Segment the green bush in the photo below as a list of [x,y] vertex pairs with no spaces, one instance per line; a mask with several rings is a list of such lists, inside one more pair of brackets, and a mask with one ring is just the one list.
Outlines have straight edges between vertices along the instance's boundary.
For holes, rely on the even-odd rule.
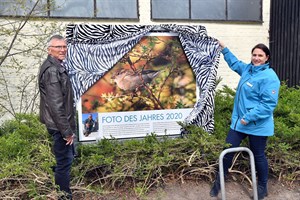
[[[17,115],[16,119],[7,121],[1,125],[0,132],[0,176],[0,187],[4,189],[0,196],[1,199],[17,197],[22,199],[26,199],[30,196],[42,196],[52,190],[51,187],[43,188],[44,185],[52,186],[52,189],[55,188],[49,175],[51,173],[50,166],[54,165],[54,159],[51,152],[51,147],[48,134],[46,130],[35,115]],[[38,186],[33,190],[32,185]],[[25,197],[23,196],[25,192]]]
[[267,153],[268,153],[271,172],[277,177],[292,181],[299,179],[300,165],[300,154],[299,150],[300,146],[300,101],[300,92],[299,87],[287,87],[284,83],[280,90],[280,96],[278,104],[274,114],[275,124],[275,135],[269,138],[268,148]]
[[[216,92],[215,101],[215,131],[211,134],[204,132],[201,128],[194,126],[185,127],[190,133],[181,138],[158,137],[152,134],[142,139],[134,139],[121,141],[104,139],[95,144],[79,144],[78,149],[79,156],[75,159],[72,169],[72,188],[77,195],[81,194],[83,199],[87,193],[98,193],[99,196],[107,190],[119,188],[132,188],[135,193],[140,196],[146,193],[151,187],[163,184],[170,179],[176,180],[193,179],[212,180],[219,156],[226,144],[224,143],[229,127],[235,91],[225,86]],[[18,115],[17,119],[5,122],[0,128],[0,165],[0,187],[3,188],[0,198],[14,197],[24,199],[36,198],[45,200],[55,189],[51,167],[54,163],[54,158],[51,152],[51,140],[44,126],[39,123],[38,118],[34,115]],[[300,145],[299,128],[300,111],[299,106],[300,93],[299,88],[289,88],[283,83],[280,92],[279,104],[274,113],[275,121],[275,135],[268,140],[267,151],[269,161],[270,175],[281,180],[292,182],[299,179],[300,174],[299,163],[300,154],[299,149]],[[234,169],[241,172],[250,177],[249,163],[244,157],[237,160],[234,165]],[[241,144],[247,146],[247,140]],[[26,188],[25,192],[19,188]]]

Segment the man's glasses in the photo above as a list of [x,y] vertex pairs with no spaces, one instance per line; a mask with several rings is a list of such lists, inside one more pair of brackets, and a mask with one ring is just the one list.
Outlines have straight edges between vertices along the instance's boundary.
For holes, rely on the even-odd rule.
[[49,46],[60,50],[63,49],[67,49],[67,46]]

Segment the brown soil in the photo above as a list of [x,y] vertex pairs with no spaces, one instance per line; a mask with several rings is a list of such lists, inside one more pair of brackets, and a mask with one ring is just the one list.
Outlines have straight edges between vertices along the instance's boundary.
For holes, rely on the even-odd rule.
[[[209,193],[211,185],[205,182],[200,183],[190,182],[188,183],[178,184],[178,183],[167,185],[164,189],[160,189],[156,191],[152,191],[148,196],[148,199],[165,200],[221,200],[221,192],[218,197],[210,197]],[[273,180],[269,181],[268,192],[269,193],[265,200],[300,200],[300,188],[298,184],[297,188],[296,186],[290,187],[278,182]],[[244,183],[240,183],[233,181],[225,182],[226,199],[231,200],[251,200],[253,195],[253,190],[248,185]]]
[[[186,181],[182,183],[174,182],[169,182],[163,187],[153,189],[147,194],[142,197],[136,197],[131,190],[121,191],[115,191],[101,197],[97,196],[92,196],[88,195],[84,197],[74,196],[74,200],[80,199],[103,200],[169,200],[221,200],[221,192],[218,197],[210,197],[209,194],[211,184],[207,182]],[[300,184],[295,182],[292,186],[286,185],[276,180],[272,179],[273,180],[269,180],[268,191],[269,189],[268,196],[263,200],[300,200]],[[251,200],[253,195],[252,189],[248,183],[235,181],[232,180],[225,183],[226,197],[227,200]]]

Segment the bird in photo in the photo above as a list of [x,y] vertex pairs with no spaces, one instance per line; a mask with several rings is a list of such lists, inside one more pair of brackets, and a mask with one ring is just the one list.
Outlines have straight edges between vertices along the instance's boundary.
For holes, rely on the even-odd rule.
[[138,90],[139,88],[144,86],[144,84],[148,84],[152,82],[152,80],[161,72],[157,70],[144,70],[137,72],[135,72],[131,70],[125,69],[123,69],[113,74],[111,78],[112,78],[119,88],[125,91],[129,91],[133,92]]

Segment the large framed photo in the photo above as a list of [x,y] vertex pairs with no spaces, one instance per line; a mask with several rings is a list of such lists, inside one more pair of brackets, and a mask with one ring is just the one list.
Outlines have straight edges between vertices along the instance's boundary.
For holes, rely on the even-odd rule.
[[179,135],[181,126],[177,123],[183,121],[190,113],[197,100],[197,88],[194,74],[185,55],[177,34],[173,33],[149,33],[142,38],[118,63],[84,93],[81,97],[77,107],[79,114],[79,141],[99,140],[105,138],[131,138],[144,137],[148,134],[165,135]]

